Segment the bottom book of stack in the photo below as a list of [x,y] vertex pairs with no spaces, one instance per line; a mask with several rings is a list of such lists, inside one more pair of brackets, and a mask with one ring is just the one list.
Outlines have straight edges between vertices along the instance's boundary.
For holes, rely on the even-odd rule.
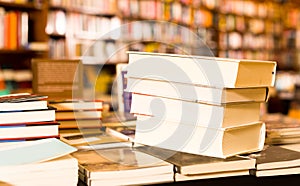
[[143,152],[153,156],[170,163],[175,166],[174,173],[174,181],[181,181],[201,179],[234,176],[249,175],[249,169],[255,168],[255,159],[244,157],[237,156],[224,159],[198,155],[181,152],[150,146],[138,146],[134,148],[137,151]]
[[41,185],[46,186],[61,185],[76,186],[78,181],[78,160],[69,154],[77,150],[55,138],[49,138],[40,140],[20,142],[0,143],[0,182],[8,183],[6,185],[23,186]]
[[146,154],[141,152],[135,151],[130,147],[118,147],[120,148],[103,149],[84,151],[78,151],[72,154],[79,162],[79,179],[81,180],[89,186],[108,185],[139,185],[159,183],[173,182],[173,165],[157,158]]

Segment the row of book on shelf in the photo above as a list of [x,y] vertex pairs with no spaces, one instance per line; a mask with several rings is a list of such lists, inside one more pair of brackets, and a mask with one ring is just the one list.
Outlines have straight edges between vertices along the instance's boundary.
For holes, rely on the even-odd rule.
[[29,16],[27,12],[17,11],[6,11],[4,8],[0,7],[0,49],[21,49],[27,47],[28,43],[28,32]]

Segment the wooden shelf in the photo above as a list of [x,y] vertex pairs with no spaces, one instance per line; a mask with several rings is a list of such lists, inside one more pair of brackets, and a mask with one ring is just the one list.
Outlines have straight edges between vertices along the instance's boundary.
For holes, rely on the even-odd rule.
[[20,49],[12,50],[4,49],[0,49],[0,55],[35,55],[42,52],[43,51],[38,51],[26,49]]
[[31,3],[14,3],[4,2],[0,1],[0,7],[4,7],[8,9],[16,9],[26,11],[41,10],[42,8],[42,6],[38,6],[37,4]]

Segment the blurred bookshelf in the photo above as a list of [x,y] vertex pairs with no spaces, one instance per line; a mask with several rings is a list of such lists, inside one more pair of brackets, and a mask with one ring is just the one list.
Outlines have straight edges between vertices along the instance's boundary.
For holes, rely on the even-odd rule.
[[14,0],[8,1],[0,0],[0,20],[1,24],[0,29],[0,67],[2,78],[6,81],[8,91],[14,91],[18,89],[31,89],[31,80],[32,80],[30,68],[30,59],[37,57],[47,57],[47,50],[40,47],[35,47],[38,45],[47,45],[48,37],[44,31],[47,19],[46,15],[47,13],[47,7],[46,2],[35,0],[26,0],[22,1]]
[[[263,1],[251,0],[171,0],[105,0],[101,1],[95,0],[80,1],[76,0],[9,0],[1,0],[0,5],[0,16],[2,22],[9,15],[18,19],[19,14],[23,15],[25,24],[12,26],[17,30],[23,30],[23,36],[17,35],[10,36],[12,41],[7,47],[3,40],[8,35],[3,32],[9,28],[3,24],[0,33],[0,44],[1,70],[26,70],[30,73],[30,62],[32,58],[71,59],[81,59],[89,73],[94,72],[95,83],[100,81],[95,73],[103,68],[106,74],[101,76],[115,76],[115,65],[121,63],[127,63],[127,50],[168,53],[182,53],[200,55],[207,54],[218,57],[255,59],[264,60],[275,60],[278,64],[277,71],[297,77],[299,69],[299,50],[300,46],[299,33],[300,2],[293,0],[280,1],[280,0]],[[275,87],[281,96],[282,88]],[[291,86],[296,90],[297,82]],[[18,89],[16,84],[11,90]],[[289,100],[295,99],[292,95]],[[106,87],[110,87],[110,81]],[[198,45],[200,39],[202,44]]]

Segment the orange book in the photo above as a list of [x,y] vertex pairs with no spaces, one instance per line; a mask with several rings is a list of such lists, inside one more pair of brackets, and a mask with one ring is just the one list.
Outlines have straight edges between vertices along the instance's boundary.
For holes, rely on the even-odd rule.
[[13,49],[11,50],[17,49],[18,41],[17,43],[18,37],[18,12],[14,11],[10,13],[10,26],[9,31],[10,29],[9,45],[9,49]]
[[10,30],[10,12],[7,12],[4,17],[4,48],[7,49],[9,48],[9,43],[10,33],[11,35]]

